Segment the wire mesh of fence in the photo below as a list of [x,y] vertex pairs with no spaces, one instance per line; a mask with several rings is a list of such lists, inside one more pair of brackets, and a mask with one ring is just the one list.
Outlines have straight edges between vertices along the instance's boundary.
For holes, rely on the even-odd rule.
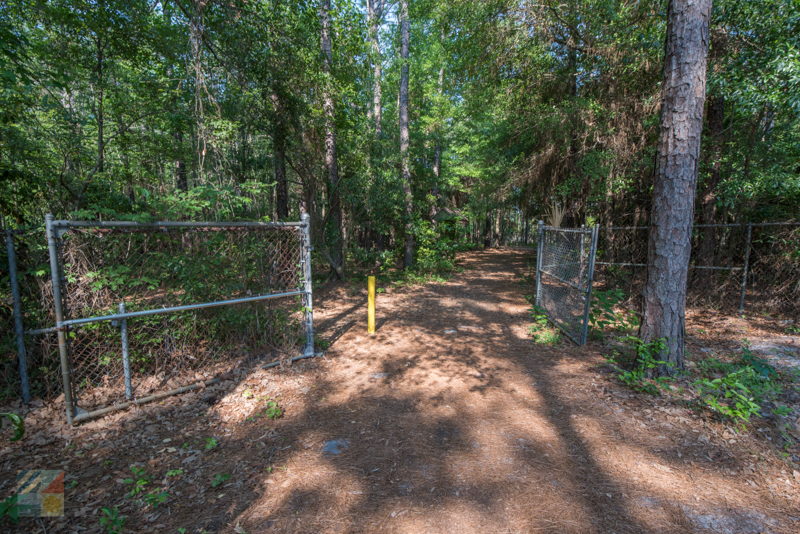
[[[311,317],[310,238],[307,216],[299,223],[98,223],[49,220],[47,228],[7,231],[1,260],[10,267],[3,276],[0,313],[3,329],[0,339],[2,378],[0,394],[5,399],[21,395],[20,372],[28,368],[31,395],[49,400],[64,393],[69,421],[74,408],[90,411],[201,382],[226,372],[248,360],[285,363],[301,355],[313,355],[313,326]],[[15,312],[19,312],[24,331],[21,337],[15,326]],[[27,366],[18,365],[20,358],[27,358]],[[26,342],[18,348],[20,337]]]
[[588,316],[590,309],[592,278],[597,232],[595,228],[567,229],[540,226],[537,253],[537,281],[536,304],[546,312],[551,321],[576,343],[585,344],[588,332]]
[[[785,315],[798,315],[800,309],[800,223],[747,223],[743,224],[716,224],[694,225],[692,235],[692,249],[687,290],[688,305],[740,311],[770,312]],[[597,282],[602,289],[622,288],[630,301],[638,298],[645,283],[649,227],[600,227],[597,266]]]
[[[73,403],[87,412],[132,396],[143,397],[158,391],[169,390],[227,371],[246,357],[286,360],[300,353],[303,342],[303,242],[301,229],[295,226],[223,225],[95,225],[55,221],[52,226],[62,302],[62,324],[69,325],[67,340],[69,387]],[[172,312],[106,320],[90,319],[168,309]],[[233,306],[184,309],[191,306],[245,299]],[[251,301],[264,295],[288,295],[292,298]],[[124,328],[127,347],[122,346]]]
[[751,310],[776,312],[800,320],[800,223],[789,225],[753,225],[746,274],[746,309]]

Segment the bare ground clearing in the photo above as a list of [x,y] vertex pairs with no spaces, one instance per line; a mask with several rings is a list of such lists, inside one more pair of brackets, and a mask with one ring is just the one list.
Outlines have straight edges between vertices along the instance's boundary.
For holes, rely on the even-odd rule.
[[[8,493],[18,468],[66,469],[67,515],[62,519],[22,520],[19,532],[99,532],[99,508],[118,506],[129,532],[283,532],[499,533],[800,532],[800,474],[779,459],[773,447],[753,434],[738,434],[683,407],[622,389],[604,365],[600,346],[536,346],[527,334],[529,319],[521,276],[526,263],[525,251],[506,249],[465,254],[461,260],[465,270],[446,283],[391,290],[378,296],[378,333],[372,337],[365,334],[364,291],[340,286],[321,292],[316,316],[322,337],[332,342],[324,359],[299,362],[286,371],[244,369],[220,385],[69,429],[55,424],[61,413],[42,406],[28,414],[29,434],[21,444],[3,444],[1,493]],[[148,491],[166,490],[169,499],[154,509],[126,496],[132,463],[147,469]],[[268,398],[277,400],[286,415],[274,421],[263,415]],[[212,487],[215,475],[231,477]],[[211,436],[219,443],[207,448]]]

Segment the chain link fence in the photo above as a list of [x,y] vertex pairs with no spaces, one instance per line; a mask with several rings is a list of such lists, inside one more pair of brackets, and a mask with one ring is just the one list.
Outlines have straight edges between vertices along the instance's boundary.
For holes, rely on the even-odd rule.
[[14,322],[14,307],[21,310],[25,344],[12,358],[13,344],[20,336],[3,335],[3,366],[25,359],[19,370],[29,368],[35,396],[52,397],[57,382],[64,395],[68,421],[78,420],[211,381],[249,360],[271,361],[277,364],[313,355],[313,335],[309,225],[307,216],[299,223],[197,223],[163,222],[152,223],[55,221],[48,217],[47,228],[34,233],[7,231],[7,260],[16,258],[19,265],[9,271],[8,287],[12,287],[11,272],[16,275],[20,298],[13,298],[9,309],[3,308],[3,322]]
[[[688,305],[724,310],[767,312],[788,316],[797,316],[800,312],[800,223],[746,223],[742,224],[706,224],[693,226],[691,259],[687,290]],[[622,289],[629,301],[638,298],[645,283],[649,227],[644,226],[600,227],[596,279],[603,289]]]
[[537,264],[536,277],[536,305],[544,310],[552,322],[572,340],[579,345],[585,344],[588,336],[588,325],[597,238],[597,227],[576,229],[547,227],[540,224],[538,230]]

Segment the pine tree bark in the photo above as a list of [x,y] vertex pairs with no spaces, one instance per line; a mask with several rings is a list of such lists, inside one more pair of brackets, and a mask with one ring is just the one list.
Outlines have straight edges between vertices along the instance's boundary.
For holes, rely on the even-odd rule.
[[335,122],[335,108],[333,98],[332,63],[332,53],[330,19],[331,0],[321,0],[319,8],[321,27],[320,41],[323,58],[323,71],[325,75],[325,81],[323,85],[323,109],[325,120],[325,168],[327,176],[327,182],[329,209],[327,236],[329,263],[336,276],[341,279],[344,275],[344,264],[342,226],[342,214],[339,187],[339,179]]
[[410,157],[409,150],[410,146],[409,125],[409,54],[410,26],[408,12],[408,0],[400,0],[400,10],[399,17],[401,37],[401,70],[399,94],[399,119],[401,170],[401,180],[403,189],[405,209],[405,238],[404,267],[408,268],[413,264],[415,244],[413,229],[413,197],[411,185]]
[[643,318],[640,335],[646,343],[662,339],[666,346],[659,356],[669,364],[658,369],[659,373],[664,374],[683,367],[686,287],[691,247],[691,234],[704,109],[711,0],[669,0],[660,126],[649,239],[647,280],[644,291]]

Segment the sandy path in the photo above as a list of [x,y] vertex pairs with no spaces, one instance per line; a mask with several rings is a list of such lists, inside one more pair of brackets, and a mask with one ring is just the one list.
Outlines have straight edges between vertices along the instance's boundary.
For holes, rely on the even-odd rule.
[[[598,370],[601,360],[595,353],[565,344],[553,349],[536,347],[527,335],[528,309],[521,277],[527,260],[523,251],[503,250],[469,254],[464,261],[465,271],[448,282],[379,295],[379,331],[373,338],[363,333],[363,295],[325,299],[318,317],[323,335],[334,338],[324,380],[314,384],[306,417],[320,426],[306,429],[312,446],[291,457],[280,491],[267,494],[242,517],[257,531],[261,521],[285,532],[635,532],[688,531],[707,526],[717,531],[760,532],[763,527],[779,531],[781,524],[761,513],[791,506],[791,502],[760,493],[736,475],[741,472],[729,451],[701,442],[691,428],[680,430],[680,419],[688,415],[673,407],[639,416],[624,405],[626,392],[609,393],[610,384]],[[320,443],[332,439],[348,440],[349,448],[338,456],[320,454]],[[684,441],[698,445],[703,454],[678,453]]]

